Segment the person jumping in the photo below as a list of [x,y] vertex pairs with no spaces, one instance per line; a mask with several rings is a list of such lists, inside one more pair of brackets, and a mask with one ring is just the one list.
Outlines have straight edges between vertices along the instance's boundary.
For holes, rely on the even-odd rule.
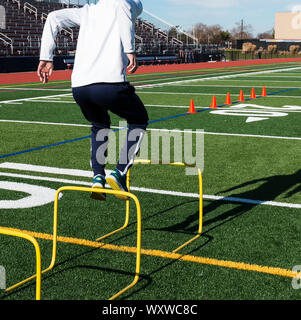
[[[126,71],[131,74],[137,70],[138,66],[135,51],[135,21],[142,12],[143,8],[140,0],[101,0],[96,4],[87,4],[80,8],[72,8],[57,10],[49,13],[42,33],[40,53],[40,61],[37,72],[40,80],[46,84],[53,71],[53,53],[56,45],[55,40],[58,32],[64,28],[79,26],[79,31],[74,64],[71,80],[72,91],[74,99],[79,106],[83,115],[91,124],[91,165],[94,175],[92,188],[104,188],[106,181],[115,190],[128,191],[126,184],[126,173],[133,164],[140,147],[148,122],[148,116],[145,106],[135,92],[135,88],[127,80]],[[128,125],[127,136],[116,167],[106,179],[105,165],[108,143],[108,136],[110,129],[110,120],[109,111],[126,120]],[[91,195],[93,199],[105,200],[105,194],[95,193]],[[122,195],[117,197],[125,199]]]

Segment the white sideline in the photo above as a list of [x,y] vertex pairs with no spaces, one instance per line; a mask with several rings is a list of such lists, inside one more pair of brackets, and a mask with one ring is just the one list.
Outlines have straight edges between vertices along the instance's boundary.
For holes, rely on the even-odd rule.
[[[35,165],[31,165],[19,163],[4,162],[0,164],[0,168],[9,169],[22,170],[27,171],[47,173],[64,175],[88,177],[92,177],[92,171],[88,170],[67,169],[61,168],[50,167]],[[249,199],[234,197],[226,197],[222,196],[208,195],[204,194],[202,198],[209,200],[214,200],[240,203],[244,203],[256,205],[265,205],[270,206],[292,208],[301,209],[301,204],[289,203],[278,202],[274,201],[266,201]],[[9,177],[25,179],[45,181],[56,182],[67,184],[83,185],[87,186],[91,186],[91,182],[82,181],[65,179],[48,177],[38,176],[34,176],[22,174],[18,174],[5,172],[0,172],[0,176],[4,176]],[[138,187],[133,187],[129,188],[134,191],[174,196],[194,198],[199,198],[199,194],[195,193],[188,193],[166,190],[155,189]],[[108,173],[110,172],[108,169]]]

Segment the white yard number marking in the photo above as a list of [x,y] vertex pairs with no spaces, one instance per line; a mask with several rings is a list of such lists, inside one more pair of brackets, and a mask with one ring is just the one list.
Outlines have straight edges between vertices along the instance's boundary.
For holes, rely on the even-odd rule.
[[54,201],[55,197],[56,190],[46,187],[44,187],[22,183],[10,182],[4,181],[0,181],[0,189],[23,192],[29,195],[17,200],[0,200],[0,209],[22,209],[36,207],[45,205],[50,203]]
[[247,117],[246,122],[247,123],[258,121],[267,120],[271,118],[278,117],[283,117],[288,116],[287,112],[300,111],[301,107],[299,106],[291,106],[287,105],[282,107],[278,107],[264,106],[252,104],[245,104],[243,103],[236,106],[232,106],[231,108],[225,109],[216,110],[209,112],[212,114],[222,115],[229,116],[234,116]]

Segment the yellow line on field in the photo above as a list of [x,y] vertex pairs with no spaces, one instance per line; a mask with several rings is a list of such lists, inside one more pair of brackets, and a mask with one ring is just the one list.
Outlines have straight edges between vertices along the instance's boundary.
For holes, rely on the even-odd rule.
[[[222,260],[211,258],[201,257],[176,253],[168,252],[159,250],[141,249],[141,254],[158,257],[164,258],[184,261],[215,266],[236,269],[240,270],[251,271],[268,274],[286,277],[291,278],[300,277],[300,274],[287,269],[249,264],[241,262],[237,262]],[[57,241],[91,247],[123,252],[132,253],[136,254],[136,247],[123,246],[119,246],[111,244],[105,244],[105,243],[70,237],[58,236]],[[6,228],[12,230],[26,233],[36,238],[47,240],[52,240],[53,238],[52,234],[41,233],[24,230],[17,229],[13,228]]]

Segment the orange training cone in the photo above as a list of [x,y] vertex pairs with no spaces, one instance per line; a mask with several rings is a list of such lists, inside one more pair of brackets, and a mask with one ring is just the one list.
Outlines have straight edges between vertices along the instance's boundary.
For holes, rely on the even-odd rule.
[[261,96],[266,97],[267,95],[266,91],[266,87],[264,86],[262,89],[262,91]]
[[188,113],[196,113],[194,104],[194,100],[192,99],[191,98],[190,105]]
[[256,89],[252,88],[251,95],[251,99],[256,99],[255,90]]
[[217,105],[216,98],[217,97],[213,96],[212,101],[210,108],[213,109],[217,108]]
[[241,102],[245,101],[244,100],[244,97],[243,90],[240,90],[240,93],[238,101]]
[[225,105],[231,105],[232,104],[230,94],[228,91],[226,98]]

